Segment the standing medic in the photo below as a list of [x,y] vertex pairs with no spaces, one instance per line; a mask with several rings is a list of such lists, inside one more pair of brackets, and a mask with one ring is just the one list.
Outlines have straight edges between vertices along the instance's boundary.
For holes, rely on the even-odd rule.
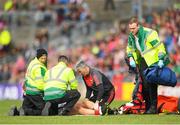
[[152,29],[141,26],[136,18],[132,18],[129,23],[129,27],[130,33],[128,38],[128,42],[126,50],[129,61],[130,66],[134,68],[138,68],[140,77],[141,77],[143,84],[143,98],[145,99],[146,107],[146,114],[156,114],[157,112],[157,87],[158,87],[156,83],[147,83],[144,76],[143,71],[147,68],[152,66],[157,65],[161,68],[166,65],[167,65],[168,61],[168,60],[164,45],[160,40],[156,31]]

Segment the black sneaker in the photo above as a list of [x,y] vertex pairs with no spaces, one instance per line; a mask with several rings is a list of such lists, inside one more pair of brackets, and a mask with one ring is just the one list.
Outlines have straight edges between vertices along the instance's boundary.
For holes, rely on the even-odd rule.
[[21,106],[19,109],[19,114],[20,116],[24,116],[25,114],[24,110]]
[[108,108],[107,111],[108,115],[114,115],[114,110],[110,108]]
[[58,111],[58,115],[61,116],[67,116],[69,112],[69,111],[64,108],[60,108]]
[[102,114],[100,115],[105,115],[107,111],[107,105],[103,104],[105,105],[101,105],[100,108]]
[[42,111],[41,115],[44,116],[48,116],[49,114],[49,110],[51,106],[51,103],[50,102],[46,102],[46,103]]
[[156,108],[154,107],[156,106],[152,106],[148,109],[150,110],[148,110],[143,114],[158,114],[158,112]]
[[18,111],[16,106],[12,106],[14,107],[11,107],[9,112],[8,115],[11,116],[18,116],[19,115],[19,111]]

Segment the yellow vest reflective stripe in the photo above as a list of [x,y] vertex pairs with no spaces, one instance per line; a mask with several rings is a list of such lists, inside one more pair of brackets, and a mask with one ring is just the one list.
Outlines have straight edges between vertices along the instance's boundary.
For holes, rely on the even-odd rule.
[[[26,86],[26,90],[37,92],[37,90],[42,91],[44,86],[44,79],[41,73],[41,69],[42,67],[45,71],[47,70],[45,66],[41,63],[39,61],[36,57],[35,59],[31,61],[28,67],[26,74],[26,84],[27,84]],[[37,69],[37,71],[39,72],[35,73]]]
[[45,92],[44,94],[45,96],[49,96],[57,94],[61,94],[62,93],[63,94],[65,92],[61,91],[48,91],[50,92]]
[[29,70],[28,69],[27,77],[28,77],[32,80],[38,80],[40,78],[42,78],[40,75],[39,78],[38,77],[32,78],[31,73],[33,68],[35,68],[35,66],[39,66],[41,64],[33,64]]
[[32,88],[27,86],[26,89],[27,90],[36,92],[40,92],[40,90],[35,88]]
[[64,83],[66,83],[66,81],[61,79],[60,78],[60,77],[65,69],[67,68],[65,67],[61,69],[56,77],[57,78],[53,78],[52,73],[53,75],[53,70],[50,70],[49,73],[49,79],[45,81],[47,82],[56,81]]
[[45,81],[46,84],[44,89],[47,89],[53,87],[61,89],[66,90],[68,81],[65,80],[61,78],[61,76],[66,69],[67,71],[67,67],[66,66],[64,67],[57,67],[62,69],[58,72],[54,72],[56,71],[52,69],[51,70],[50,69],[48,73],[49,73],[47,77],[46,75],[47,79]]
[[66,68],[67,67],[65,67],[61,69],[56,77],[56,79],[59,79],[63,72]]
[[70,84],[76,81],[76,79],[73,79],[69,81],[70,83]]
[[[145,29],[150,31],[148,32],[145,39],[144,40],[144,45],[145,51],[143,51],[143,52],[138,50],[140,53],[142,57],[143,57],[143,56],[145,52],[146,50],[147,52],[146,47],[147,49],[146,43],[147,39],[151,34],[152,32],[153,34],[153,30],[147,28]],[[128,51],[132,53],[135,52],[135,49],[131,49],[132,50]]]
[[74,73],[72,69],[68,67],[67,66],[64,62],[59,62],[58,64],[51,69],[47,71],[44,80],[45,78],[44,95],[44,100],[50,100],[64,97],[65,94],[67,90],[72,89],[77,89],[77,79],[76,81]]
[[[36,82],[38,80],[43,80],[43,76],[40,75],[42,74],[37,74],[40,76],[35,76],[34,79],[32,75],[31,77],[31,74],[32,70],[35,66],[39,66],[39,64],[35,64],[34,66],[33,64],[33,68],[32,67],[29,73],[28,72],[27,78],[28,78],[32,81],[29,83],[33,83],[32,84]],[[38,83],[37,82],[37,84],[38,84]]]
[[37,77],[36,76],[35,80],[39,80],[44,78],[41,76]]
[[[130,49],[132,51],[133,55],[134,58],[137,63],[138,63],[139,59],[138,61],[138,57],[141,55],[144,58],[148,66],[149,66],[157,62],[158,62],[159,58],[158,59],[159,54],[166,54],[166,53],[163,43],[159,41],[159,38],[156,31],[152,30],[150,30],[150,31],[145,39],[145,50],[142,52],[136,51],[138,50],[134,51],[133,51]],[[158,43],[153,46],[149,43],[152,42],[154,40],[158,41],[156,42]],[[139,53],[140,55],[138,55]]]
[[50,80],[46,80],[46,82],[53,82],[51,81],[58,82],[65,83],[67,82],[61,79],[48,79]]
[[[146,43],[147,47],[145,51],[142,56],[143,56],[148,66],[149,66],[159,61],[159,58],[160,54],[166,55],[166,51],[163,43],[161,42],[160,41],[159,37],[156,31],[153,31],[147,38],[147,39]],[[153,43],[154,42],[156,43]]]
[[154,50],[158,47],[161,46],[159,45],[163,43],[161,42],[160,42],[152,48],[148,49],[143,52],[142,51],[142,56],[149,52],[153,51]]

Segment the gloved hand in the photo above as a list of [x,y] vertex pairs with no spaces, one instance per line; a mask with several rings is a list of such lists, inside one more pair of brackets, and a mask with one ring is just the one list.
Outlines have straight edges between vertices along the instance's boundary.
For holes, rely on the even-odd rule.
[[98,110],[99,108],[99,101],[96,101],[94,104],[94,110]]
[[164,64],[163,60],[159,60],[158,64],[159,68],[161,68],[165,65]]
[[130,66],[134,68],[136,67],[136,64],[133,58],[131,56],[129,62],[130,62]]

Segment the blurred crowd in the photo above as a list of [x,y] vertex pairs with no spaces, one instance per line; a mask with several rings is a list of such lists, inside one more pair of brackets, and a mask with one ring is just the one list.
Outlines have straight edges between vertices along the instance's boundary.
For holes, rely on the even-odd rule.
[[[52,27],[52,28],[60,26],[63,27],[61,32],[58,35],[62,34],[67,36],[65,37],[69,37],[70,32],[74,25],[79,22],[84,22],[90,20],[91,16],[88,6],[83,0],[8,0],[6,1],[1,1],[3,4],[0,5],[0,59],[1,64],[0,65],[0,81],[3,82],[17,83],[19,80],[23,79],[26,65],[30,58],[34,56],[37,48],[43,48],[48,49],[49,35],[48,26]],[[25,42],[19,44],[18,42],[13,39],[13,37],[17,33],[16,30],[26,26],[33,27],[35,27],[35,34],[32,42],[32,46],[29,46],[29,43]],[[73,23],[61,23],[63,22],[75,22]],[[13,33],[12,31],[16,31]],[[22,33],[23,35],[23,30]]]
[[3,6],[0,6],[1,10],[0,11],[0,15],[1,19],[5,20],[9,25],[17,25],[19,26],[27,24],[28,18],[29,20],[28,16],[32,16],[29,18],[33,18],[37,26],[44,26],[48,23],[52,23],[52,22],[56,24],[61,24],[61,22],[65,20],[68,21],[83,21],[89,18],[90,18],[91,14],[88,7],[87,3],[82,0],[7,0],[4,4]]
[[[31,58],[35,55],[35,49],[42,47],[48,49],[48,66],[49,68],[55,65],[59,54],[65,54],[70,57],[72,62],[72,67],[80,59],[84,60],[90,65],[98,68],[101,70],[113,81],[119,80],[120,81],[133,81],[133,76],[128,74],[128,68],[124,60],[125,56],[125,49],[127,42],[128,36],[127,25],[127,21],[119,21],[113,26],[104,30],[98,30],[91,36],[89,41],[85,43],[80,44],[77,46],[66,48],[62,51],[59,46],[51,44],[51,35],[49,32],[48,28],[41,28],[54,22],[55,26],[62,25],[64,21],[75,21],[75,23],[91,20],[92,13],[90,11],[87,3],[82,0],[53,0],[41,1],[36,4],[37,0],[21,0],[18,2],[15,0],[4,2],[4,8],[0,12],[0,55],[1,59],[0,70],[0,83],[18,83],[23,81],[27,64]],[[175,71],[180,83],[180,10],[176,9],[168,9],[160,13],[154,12],[149,15],[143,17],[142,25],[155,29],[159,32],[160,40],[165,43],[165,45],[170,57],[171,63],[169,66]],[[9,30],[9,42],[3,43],[1,38],[1,34],[4,30],[8,31],[8,27],[14,24],[14,20],[13,13],[17,13],[19,11],[29,11],[34,12],[34,18],[37,29],[34,38],[33,45],[31,48],[25,43],[20,45],[10,44],[13,40]],[[59,35],[63,35],[66,34],[68,38],[68,32],[74,28],[74,24],[72,25],[65,25],[62,31]],[[15,22],[17,26],[21,26],[25,23],[19,17]]]

